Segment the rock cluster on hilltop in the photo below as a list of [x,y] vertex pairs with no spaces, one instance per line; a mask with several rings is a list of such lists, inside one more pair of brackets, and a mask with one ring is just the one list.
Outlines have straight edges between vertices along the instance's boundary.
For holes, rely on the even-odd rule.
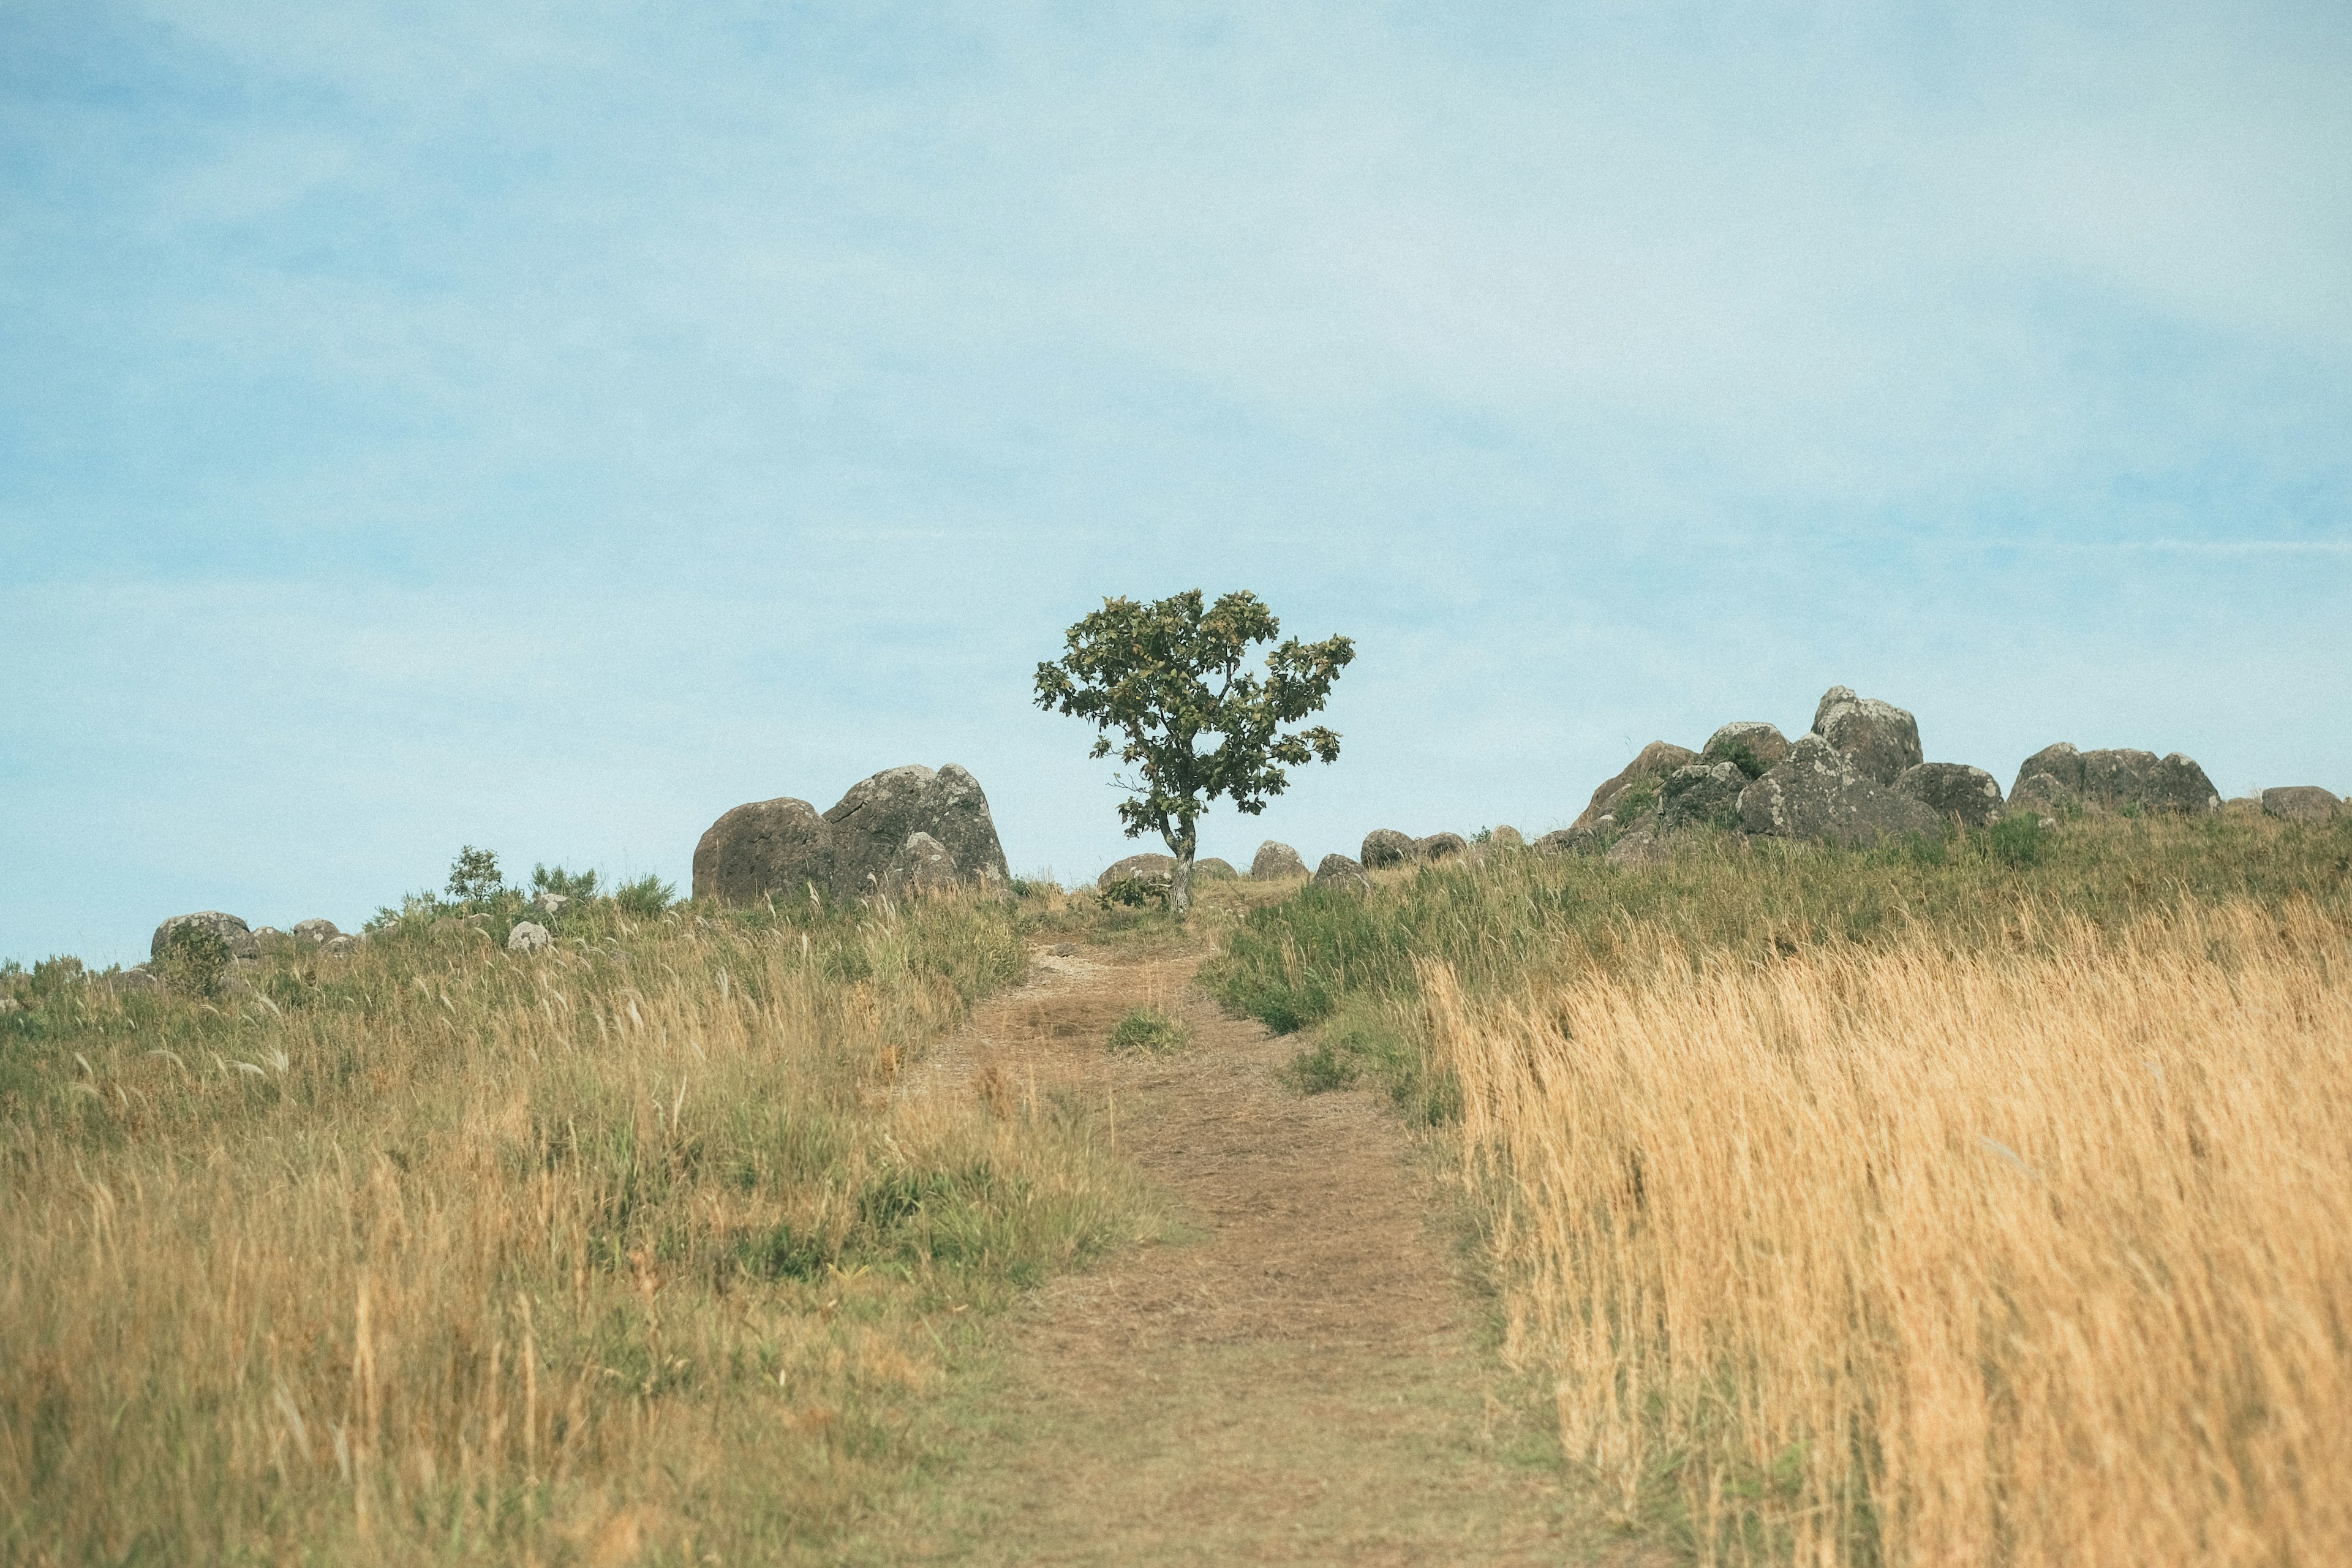
[[[1622,863],[1654,858],[1677,832],[1705,826],[1742,834],[1857,845],[1937,833],[1948,819],[1973,827],[1988,826],[2009,810],[2133,809],[2201,814],[2220,809],[2220,798],[2198,763],[2184,755],[2119,750],[2084,752],[2061,742],[2029,757],[2008,797],[1991,773],[1963,763],[1926,762],[1916,721],[1909,711],[1840,685],[1820,699],[1810,731],[1790,742],[1777,727],[1760,721],[1736,721],[1718,728],[1698,753],[1659,740],[1598,787],[1572,826],[1537,839],[1539,850],[1607,854]],[[2263,809],[2317,821],[2337,807],[2326,791],[2268,791]]]
[[950,763],[936,771],[918,764],[887,769],[856,784],[835,806],[821,814],[807,801],[786,797],[740,805],[721,816],[701,837],[693,857],[692,894],[725,904],[744,905],[773,897],[806,898],[812,890],[839,900],[972,882],[1001,887],[1010,876],[984,794],[971,773]]

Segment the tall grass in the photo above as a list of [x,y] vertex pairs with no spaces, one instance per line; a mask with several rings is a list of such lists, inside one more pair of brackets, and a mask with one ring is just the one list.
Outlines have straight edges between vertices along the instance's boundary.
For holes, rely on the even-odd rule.
[[898,1071],[1024,962],[1012,914],[987,900],[935,900],[899,910],[709,921],[692,910],[635,923],[608,904],[550,953],[511,956],[472,931],[386,933],[347,960],[281,953],[242,1003],[116,994],[54,973],[0,1031],[0,1559],[35,1563],[787,1560],[814,1554],[916,1461],[910,1415],[976,1318],[1024,1283],[1088,1256],[1129,1223],[1130,1194],[1077,1109],[896,1094]]
[[2076,917],[2043,926],[2012,905],[2010,940],[1985,943],[1919,924],[1886,944],[1815,944],[1787,956],[1706,958],[1660,923],[1625,931],[1621,961],[1468,993],[1443,963],[1422,976],[1435,1048],[1462,1083],[1464,1171],[1489,1204],[1514,1356],[1553,1377],[1563,1439],[1636,1512],[1674,1505],[1704,1561],[1844,1563],[2352,1563],[2352,949],[2340,905],[2186,900],[2105,931]]

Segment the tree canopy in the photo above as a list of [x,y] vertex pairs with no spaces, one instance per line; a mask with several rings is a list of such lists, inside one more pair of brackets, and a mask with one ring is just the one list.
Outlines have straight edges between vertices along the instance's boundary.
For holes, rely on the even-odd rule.
[[1037,706],[1090,721],[1100,731],[1090,754],[1099,759],[1114,752],[1131,772],[1118,782],[1131,794],[1118,808],[1129,837],[1160,832],[1178,862],[1171,900],[1181,912],[1187,903],[1199,816],[1220,796],[1252,816],[1287,786],[1287,768],[1339,757],[1340,736],[1323,725],[1285,730],[1323,708],[1336,679],[1355,656],[1352,639],[1338,635],[1314,644],[1287,639],[1267,652],[1263,672],[1247,668],[1253,647],[1276,639],[1280,624],[1268,607],[1250,592],[1227,593],[1204,608],[1202,592],[1193,589],[1153,603],[1114,598],[1068,629],[1062,658],[1038,665],[1035,686]]

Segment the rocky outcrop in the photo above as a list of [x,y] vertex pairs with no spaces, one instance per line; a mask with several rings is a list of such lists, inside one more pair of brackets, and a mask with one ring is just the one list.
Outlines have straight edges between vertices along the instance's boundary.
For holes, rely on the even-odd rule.
[[1832,687],[1819,703],[1811,730],[1844,756],[1854,772],[1877,785],[1891,786],[1906,770],[1925,761],[1916,720],[1911,713],[1878,700],[1859,698],[1851,688]]
[[1793,745],[1789,758],[1748,784],[1738,798],[1740,826],[1749,834],[1857,846],[1872,844],[1890,837],[1939,835],[1942,819],[1924,804],[1880,786],[1858,770],[1824,735],[1807,735]]
[[937,771],[912,765],[886,770],[855,784],[835,806],[821,815],[806,801],[787,797],[740,805],[722,816],[702,837],[695,850],[692,884],[695,896],[740,906],[770,898],[805,898],[811,888],[839,900],[966,880],[1002,886],[1010,877],[983,792],[970,772],[950,763]]
[[1411,837],[1394,829],[1382,828],[1374,830],[1366,836],[1360,849],[1360,864],[1367,868],[1378,868],[1400,865],[1414,857],[1414,841]]
[[166,918],[155,930],[151,940],[151,960],[160,957],[168,940],[174,931],[184,926],[194,926],[211,931],[223,940],[233,958],[256,958],[259,956],[259,944],[247,922],[242,918],[218,910],[206,910]]
[[1595,789],[1589,804],[1571,826],[1592,826],[1602,816],[1614,814],[1614,807],[1621,797],[1646,784],[1653,795],[1664,778],[1677,769],[1698,760],[1697,754],[1685,748],[1660,741],[1644,747],[1625,768]]
[[2265,789],[2260,794],[2261,808],[2265,815],[2288,821],[2315,824],[2330,822],[2346,811],[2345,803],[2328,790],[2316,786],[2290,786]]
[[552,946],[554,940],[551,934],[545,927],[532,921],[519,921],[509,931],[507,946],[508,952],[519,953],[530,953],[543,951]]
[[1922,763],[1906,769],[1895,783],[1895,792],[1920,802],[1942,816],[1972,826],[1986,826],[2001,816],[2005,801],[1995,777],[1981,769],[1957,763]]
[[1156,853],[1139,853],[1123,858],[1108,867],[1099,874],[1096,884],[1098,889],[1107,889],[1118,880],[1164,881],[1171,878],[1176,862],[1173,857]]
[[2046,774],[2084,805],[2112,809],[2127,807],[2195,815],[2219,812],[2221,799],[2200,765],[2179,752],[2160,758],[2149,752],[2129,749],[2080,751],[2070,743],[2059,742],[2034,753],[2021,766],[2011,800],[2027,793],[2027,784],[2037,774]]
[[1253,879],[1265,880],[1307,878],[1308,872],[1298,852],[1288,845],[1274,841],[1265,841],[1254,856],[1250,875]]
[[1664,782],[1658,828],[1665,833],[1710,823],[1729,826],[1737,825],[1739,797],[1751,781],[1744,771],[1729,760],[1709,763],[1702,761],[1678,769]]
[[1363,868],[1358,861],[1340,854],[1335,853],[1326,856],[1319,864],[1313,879],[1316,886],[1360,889],[1369,888],[1370,884]]
[[1467,841],[1460,835],[1449,831],[1421,837],[1412,842],[1412,858],[1433,862],[1451,858],[1463,854],[1467,849]]
[[1727,723],[1714,732],[1702,749],[1701,759],[1707,762],[1738,761],[1743,753],[1752,761],[1758,775],[1787,759],[1791,745],[1778,726],[1759,720]]

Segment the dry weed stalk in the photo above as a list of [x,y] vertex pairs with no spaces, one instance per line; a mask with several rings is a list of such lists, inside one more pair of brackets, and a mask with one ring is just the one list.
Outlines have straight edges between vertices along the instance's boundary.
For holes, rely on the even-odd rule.
[[1439,965],[1423,976],[1435,1042],[1464,1084],[1465,1179],[1491,1203],[1515,1356],[1555,1373],[1563,1438],[1636,1510],[1679,1507],[1705,1559],[1835,1564],[2317,1563],[2352,1562],[2352,958],[2344,930],[2301,901],[2180,908],[2113,936],[2079,927],[1967,950],[1921,930],[1884,949],[1815,948],[1780,961],[1697,963],[1654,929],[1627,965],[1473,1001]]

